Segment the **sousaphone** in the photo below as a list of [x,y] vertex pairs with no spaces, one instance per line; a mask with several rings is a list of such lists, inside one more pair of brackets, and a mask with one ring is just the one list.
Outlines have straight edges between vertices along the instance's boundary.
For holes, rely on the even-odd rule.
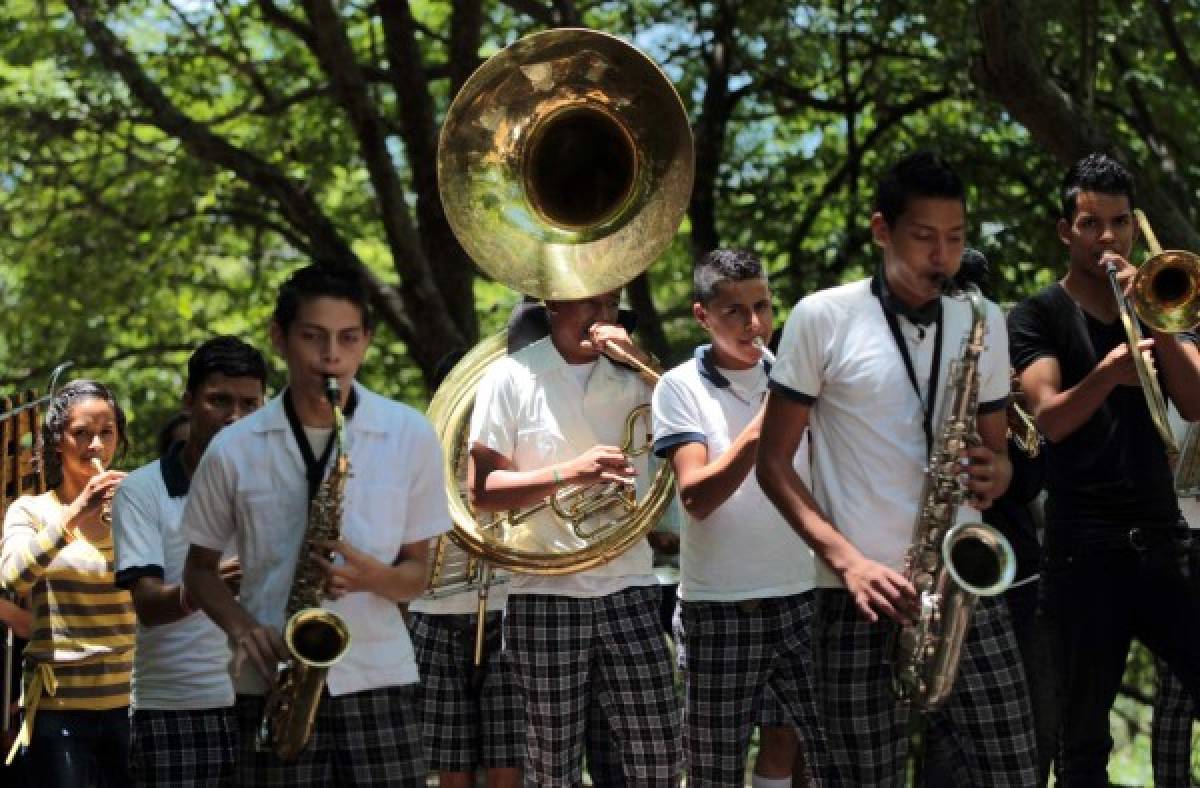
[[[670,82],[646,55],[613,36],[585,29],[556,29],[525,37],[493,56],[470,77],[452,103],[441,133],[437,158],[441,196],[449,223],[467,252],[485,273],[524,294],[551,300],[581,299],[620,288],[648,267],[671,243],[690,199],[694,167],[692,137],[683,105]],[[556,512],[561,533],[535,535],[521,512],[495,516],[470,509],[465,488],[466,438],[477,387],[489,365],[507,353],[504,335],[485,340],[460,361],[435,393],[428,412],[443,444],[448,495],[457,546],[497,567],[533,574],[571,574],[612,560],[645,536],[670,502],[674,482],[668,466],[661,465],[639,498],[624,491],[574,489],[537,507]],[[649,450],[648,416],[644,407],[629,415],[626,450],[634,454]],[[574,516],[586,508],[587,524]]]

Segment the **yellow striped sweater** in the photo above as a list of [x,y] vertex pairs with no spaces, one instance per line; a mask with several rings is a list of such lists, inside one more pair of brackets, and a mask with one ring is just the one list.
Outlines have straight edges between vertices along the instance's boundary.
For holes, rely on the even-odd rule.
[[34,618],[32,635],[24,653],[25,665],[24,685],[28,690],[37,664],[51,664],[57,684],[56,692],[41,697],[40,708],[63,710],[103,710],[128,706],[135,634],[135,615],[130,594],[114,586],[114,558],[111,534],[100,542],[90,543],[81,536],[67,545],[62,520],[65,509],[52,491],[42,495],[21,497],[11,504],[5,516],[3,538],[0,542],[0,583],[31,600]]

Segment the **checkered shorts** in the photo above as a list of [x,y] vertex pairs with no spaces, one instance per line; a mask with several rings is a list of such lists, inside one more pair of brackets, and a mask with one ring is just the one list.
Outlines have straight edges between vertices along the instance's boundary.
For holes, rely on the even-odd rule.
[[479,766],[486,768],[520,768],[523,763],[525,747],[524,706],[506,654],[502,649],[502,612],[488,613],[485,624],[485,661],[483,681],[477,692],[471,686],[476,628],[476,615],[434,615],[413,613],[411,617],[412,640],[422,679],[418,697],[427,767],[433,771],[468,772]]
[[184,788],[216,788],[233,785],[237,720],[233,707],[201,710],[136,710],[132,715],[131,732],[130,771],[137,786],[169,785]]
[[1155,786],[1191,786],[1192,725],[1195,708],[1183,684],[1174,675],[1163,660],[1156,660],[1157,684],[1153,710],[1151,759]]
[[829,772],[827,748],[817,712],[812,683],[810,628],[815,596],[811,593],[741,602],[682,602],[677,610],[676,633],[685,688],[684,725],[684,749],[690,786],[724,786],[741,784],[753,726],[762,716],[764,704],[782,710],[783,724],[797,729],[806,761],[816,776]]
[[426,774],[415,705],[415,689],[412,685],[374,689],[335,697],[325,693],[319,705],[313,733],[308,745],[293,763],[283,763],[273,753],[258,751],[255,741],[262,717],[263,697],[239,696],[235,706],[238,718],[238,749],[237,782],[244,786],[313,786],[400,786],[423,788]]
[[600,704],[612,734],[614,757],[618,758],[627,782],[641,786],[670,786],[678,784],[680,773],[679,711],[668,649],[658,618],[658,587],[635,587],[595,599],[531,594],[510,594],[505,621],[505,642],[517,680],[524,694],[528,721],[526,783],[543,788],[580,785],[589,700]]
[[[889,647],[894,625],[881,623],[871,624],[862,619],[848,593],[840,589],[819,589],[812,631],[816,687],[826,735],[842,785],[901,786],[903,779],[908,711],[893,699]],[[1036,784],[1035,742],[1031,709],[1021,661],[1005,604],[993,598],[980,600],[965,642],[955,687],[943,706],[927,716],[928,735],[949,741],[955,773],[969,775],[970,785],[1023,787]]]

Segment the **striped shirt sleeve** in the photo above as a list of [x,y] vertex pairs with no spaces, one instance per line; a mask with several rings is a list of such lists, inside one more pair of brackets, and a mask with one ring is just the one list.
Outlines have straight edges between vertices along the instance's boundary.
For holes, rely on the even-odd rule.
[[52,560],[66,544],[65,533],[61,522],[45,523],[34,513],[27,497],[23,497],[11,504],[5,516],[3,537],[0,541],[0,583],[6,588],[20,595],[26,595],[35,583],[43,576]]

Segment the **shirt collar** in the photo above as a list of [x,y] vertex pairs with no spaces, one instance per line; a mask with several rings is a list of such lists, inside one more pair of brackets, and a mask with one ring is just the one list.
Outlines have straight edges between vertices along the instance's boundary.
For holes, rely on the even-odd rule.
[[942,307],[942,299],[939,297],[917,307],[911,307],[901,301],[892,294],[888,288],[882,264],[876,270],[871,282],[871,291],[878,298],[884,309],[891,314],[905,317],[910,323],[920,326],[928,326],[933,324],[940,315]]
[[177,441],[170,446],[167,451],[160,459],[160,470],[168,495],[173,498],[179,498],[187,495],[190,487],[190,479],[187,473],[182,460],[182,450],[186,444],[182,441]]
[[[698,366],[700,375],[718,388],[725,388],[731,385],[727,377],[721,373],[712,356],[712,344],[706,344],[696,348],[694,355]],[[769,377],[771,369],[771,363],[764,357],[762,362],[765,371]]]
[[[348,433],[353,432],[381,433],[387,431],[383,418],[383,398],[367,389],[354,380],[352,384],[358,401],[352,418],[347,419],[346,428]],[[257,432],[266,432],[290,429],[281,393],[273,398],[259,411],[250,418],[257,416],[258,420],[253,429]]]

